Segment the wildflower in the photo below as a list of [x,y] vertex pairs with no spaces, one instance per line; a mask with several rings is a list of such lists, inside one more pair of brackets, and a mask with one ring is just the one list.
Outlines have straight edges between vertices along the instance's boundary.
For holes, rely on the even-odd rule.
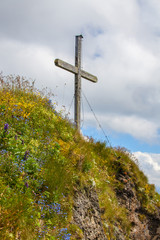
[[51,104],[52,102],[51,98],[50,100],[49,98],[48,103]]
[[29,186],[27,182],[25,182],[25,185],[28,189]]
[[8,129],[9,127],[9,124],[7,122],[4,126],[5,133]]
[[27,150],[24,155],[24,160],[26,160],[27,159],[29,155],[29,151]]

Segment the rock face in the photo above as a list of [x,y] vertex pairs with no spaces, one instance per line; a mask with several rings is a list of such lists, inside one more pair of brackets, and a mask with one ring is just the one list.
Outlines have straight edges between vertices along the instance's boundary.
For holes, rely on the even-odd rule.
[[[157,208],[157,213],[153,215],[150,214],[143,209],[136,195],[135,188],[134,184],[127,179],[126,182],[126,177],[122,176],[118,179],[125,182],[125,187],[121,190],[117,191],[117,197],[119,204],[125,206],[128,211],[128,218],[131,223],[131,232],[129,238],[131,240],[160,240],[160,212]],[[75,191],[73,216],[75,224],[83,231],[83,240],[105,240],[109,239],[105,236],[101,219],[101,211],[99,205],[98,197],[96,191],[94,187],[85,187],[84,189]],[[123,240],[128,239],[122,231],[117,230],[115,225],[114,240]]]
[[91,188],[84,188],[83,190],[77,191],[75,192],[74,205],[74,221],[83,232],[84,236],[83,240],[107,240],[106,236],[105,236],[101,220],[101,213],[99,205],[98,198],[97,194],[94,188],[90,187]]
[[120,176],[119,179],[120,181],[125,182],[125,186],[123,190],[119,191],[117,191],[117,196],[119,203],[127,208],[129,215],[128,213],[128,218],[131,223],[132,228],[131,229],[130,239],[137,240],[156,240],[160,239],[160,211],[158,208],[156,214],[150,214],[145,210],[142,208],[141,204],[136,195],[135,188],[134,184],[130,182],[129,177],[127,180],[127,176]]

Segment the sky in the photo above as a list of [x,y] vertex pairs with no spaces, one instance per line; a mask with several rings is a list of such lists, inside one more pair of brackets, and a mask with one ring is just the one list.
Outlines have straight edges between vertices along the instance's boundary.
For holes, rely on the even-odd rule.
[[[83,134],[94,137],[97,140],[106,141],[107,145],[124,147],[134,154],[138,161],[140,167],[149,178],[149,182],[155,184],[159,192],[160,190],[160,75],[160,0],[93,0],[41,0],[0,0],[0,72],[2,71],[4,76],[10,74],[23,76],[29,79],[36,80],[36,86],[39,88],[46,87],[52,90],[54,94],[54,100],[57,105],[57,109],[65,113],[73,122],[73,114],[74,78],[73,74],[56,67],[53,61],[58,58],[74,65],[75,53],[75,36],[83,34],[82,49],[82,68],[92,74],[98,76],[98,83],[93,83],[82,78],[82,105],[81,130]],[[90,108],[84,96],[86,96],[92,110]],[[98,120],[98,123],[94,117],[93,110]]]

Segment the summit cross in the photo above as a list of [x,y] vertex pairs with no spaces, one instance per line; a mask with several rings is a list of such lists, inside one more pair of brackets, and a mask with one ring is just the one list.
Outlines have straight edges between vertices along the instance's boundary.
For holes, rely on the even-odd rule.
[[77,37],[76,35],[75,52],[75,66],[72,65],[59,59],[55,59],[55,65],[74,74],[75,74],[75,94],[74,115],[74,119],[77,130],[80,131],[81,109],[81,77],[93,82],[96,83],[98,79],[97,78],[97,77],[81,69],[81,48],[83,35],[78,35]]

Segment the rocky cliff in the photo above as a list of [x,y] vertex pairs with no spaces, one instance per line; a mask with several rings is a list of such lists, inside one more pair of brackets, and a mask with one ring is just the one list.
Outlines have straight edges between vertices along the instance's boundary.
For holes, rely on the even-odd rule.
[[[135,189],[135,185],[130,179],[128,175],[119,175],[117,180],[124,183],[124,188],[116,191],[117,199],[119,204],[127,209],[127,216],[130,223],[130,232],[127,236],[126,232],[116,226],[116,223],[114,223],[114,227],[112,230],[112,234],[105,234],[103,225],[102,221],[104,210],[100,208],[95,186],[85,187],[84,186],[83,190],[75,191],[74,200],[74,212],[73,210],[74,221],[80,228],[83,232],[83,240],[105,240],[109,239],[122,240],[128,239],[139,240],[156,240],[160,239],[160,208],[156,208],[156,210],[152,214],[146,210],[138,199]],[[111,232],[108,227],[108,233]]]

